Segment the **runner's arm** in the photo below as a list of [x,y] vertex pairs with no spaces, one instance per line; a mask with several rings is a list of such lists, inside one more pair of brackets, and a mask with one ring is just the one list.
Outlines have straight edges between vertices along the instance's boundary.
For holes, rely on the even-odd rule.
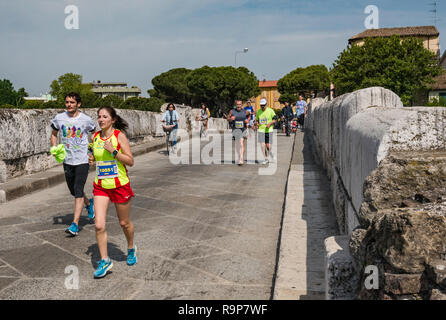
[[121,149],[122,153],[118,153],[115,158],[124,164],[130,167],[134,165],[134,159],[131,150],[129,142],[127,138],[124,133],[120,132],[118,136],[118,141],[121,147]]
[[246,118],[245,123],[249,123],[249,122],[251,118],[251,113],[248,109],[246,112],[246,114],[247,120]]
[[268,129],[270,127],[272,126],[270,125],[274,125],[277,121],[278,117],[279,116],[275,115],[270,123],[267,124]]
[[232,121],[231,116],[232,118],[232,109],[231,109],[227,117],[227,120],[231,122]]
[[50,140],[51,146],[56,146],[57,144],[57,142],[58,130],[53,129],[51,135]]

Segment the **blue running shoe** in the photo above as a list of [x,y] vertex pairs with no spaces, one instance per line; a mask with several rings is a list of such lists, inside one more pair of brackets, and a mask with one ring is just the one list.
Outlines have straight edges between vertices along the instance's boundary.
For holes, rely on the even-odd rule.
[[90,219],[94,219],[95,217],[93,201],[93,198],[91,198],[90,200],[89,198],[90,204],[87,206],[84,207],[87,209],[88,213],[88,218]]
[[74,236],[78,235],[79,229],[79,228],[77,224],[73,222],[65,231],[65,232],[70,234]]
[[94,278],[100,278],[105,277],[107,273],[113,266],[113,264],[110,258],[108,258],[108,261],[104,259],[103,258],[100,262],[99,260],[99,264],[95,272],[94,273]]
[[127,262],[128,265],[131,266],[137,263],[137,255],[136,257],[137,248],[135,245],[133,249],[128,249],[128,253]]

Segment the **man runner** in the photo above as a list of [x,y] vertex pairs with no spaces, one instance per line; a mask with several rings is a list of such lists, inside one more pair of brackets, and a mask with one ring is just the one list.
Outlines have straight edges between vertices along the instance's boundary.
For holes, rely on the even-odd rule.
[[79,221],[83,204],[88,212],[88,218],[94,219],[93,199],[88,199],[84,193],[84,186],[88,176],[89,171],[88,142],[88,132],[95,132],[95,124],[91,118],[79,110],[81,103],[81,97],[76,92],[70,92],[65,97],[65,103],[66,111],[55,116],[51,122],[52,132],[50,139],[51,147],[57,146],[58,134],[61,131],[61,144],[63,144],[66,154],[63,165],[67,185],[71,194],[75,197],[74,206],[74,216],[72,224],[64,231],[74,236],[78,235],[79,229]]
[[247,139],[247,128],[251,114],[250,112],[242,108],[242,104],[243,104],[241,100],[236,100],[236,109],[231,110],[228,116],[228,121],[233,122],[232,131],[232,135],[236,142],[236,144],[239,143],[239,158],[238,165],[244,165],[244,159],[243,161],[245,147],[244,146],[244,140]]
[[274,126],[277,117],[275,113],[271,108],[267,107],[267,103],[266,99],[260,99],[260,105],[261,109],[257,111],[255,124],[258,125],[258,138],[261,145],[262,150],[265,160],[261,163],[266,165],[269,161],[268,158],[274,159],[274,155],[272,154],[271,149],[272,135],[274,131]]

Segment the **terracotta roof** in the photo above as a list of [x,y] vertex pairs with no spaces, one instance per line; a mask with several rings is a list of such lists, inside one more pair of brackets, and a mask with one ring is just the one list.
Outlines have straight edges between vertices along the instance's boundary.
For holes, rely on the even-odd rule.
[[389,37],[393,35],[406,36],[439,36],[439,30],[434,26],[410,26],[412,27],[389,28],[373,29],[369,29],[350,38],[349,41],[362,39],[366,38],[381,37]]
[[441,75],[434,78],[435,82],[436,83],[432,84],[431,90],[446,90],[446,71],[445,73]]
[[277,87],[277,85],[278,81],[272,81],[262,80],[264,81],[259,81],[259,86],[260,88],[265,87]]

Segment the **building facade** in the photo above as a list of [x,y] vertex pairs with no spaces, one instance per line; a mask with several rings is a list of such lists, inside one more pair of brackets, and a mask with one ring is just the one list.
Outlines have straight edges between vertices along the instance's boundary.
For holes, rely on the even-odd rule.
[[123,82],[103,82],[99,81],[97,82],[89,83],[93,86],[92,91],[96,93],[101,98],[105,97],[109,95],[115,95],[121,97],[125,100],[131,97],[138,97],[141,93],[141,89],[136,86],[133,86],[130,88],[127,87],[127,83]]
[[260,99],[267,99],[267,106],[272,108],[277,109],[281,108],[281,105],[279,101],[280,94],[277,86],[278,81],[270,81],[264,80],[259,82],[259,88],[262,90],[259,96],[251,98],[251,103],[255,110],[260,109]]
[[42,101],[44,103],[49,101],[53,101],[58,99],[57,98],[52,96],[51,95],[47,93],[48,94],[41,94],[40,97],[24,97],[24,100],[27,101]]
[[391,28],[369,29],[364,31],[354,36],[349,39],[349,44],[359,45],[359,46],[363,45],[366,38],[386,37],[390,37],[394,35],[400,36],[401,38],[414,37],[422,40],[425,48],[431,51],[436,54],[439,59],[440,57],[440,49],[439,36],[440,34],[438,30],[435,26],[413,26],[409,27]]

